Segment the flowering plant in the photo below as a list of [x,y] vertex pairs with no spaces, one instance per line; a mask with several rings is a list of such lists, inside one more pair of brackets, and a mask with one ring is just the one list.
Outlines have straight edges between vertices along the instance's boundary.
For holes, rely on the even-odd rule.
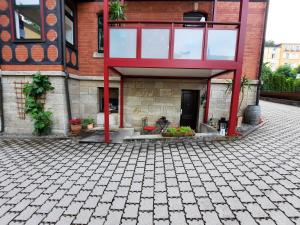
[[69,121],[71,125],[80,125],[81,123],[81,119],[79,118],[73,118]]

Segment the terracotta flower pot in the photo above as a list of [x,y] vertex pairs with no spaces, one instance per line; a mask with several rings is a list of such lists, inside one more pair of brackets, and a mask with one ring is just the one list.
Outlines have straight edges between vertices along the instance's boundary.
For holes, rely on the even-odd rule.
[[71,124],[71,133],[77,135],[81,132],[82,126],[83,125],[79,124],[75,125]]
[[87,127],[88,130],[90,130],[94,128],[94,124],[88,124]]

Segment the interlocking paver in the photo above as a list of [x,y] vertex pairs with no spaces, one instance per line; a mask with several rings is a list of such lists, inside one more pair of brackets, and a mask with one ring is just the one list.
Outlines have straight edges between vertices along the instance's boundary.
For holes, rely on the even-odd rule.
[[77,144],[68,140],[36,140],[0,139],[0,224],[56,224],[111,224],[115,225],[122,224],[132,225],[136,224],[157,225],[177,224],[181,225],[222,224],[226,225],[245,224],[281,225],[300,224],[300,108],[271,103],[262,102],[264,116],[268,121],[263,127],[241,140],[216,142],[184,141],[161,143],[134,143],[105,145],[99,144]]

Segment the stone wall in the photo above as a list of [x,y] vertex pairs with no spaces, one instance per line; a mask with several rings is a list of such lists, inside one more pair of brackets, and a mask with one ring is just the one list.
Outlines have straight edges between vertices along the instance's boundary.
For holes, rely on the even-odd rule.
[[[27,114],[25,120],[19,118],[18,114],[17,105],[16,94],[14,86],[14,82],[32,82],[32,76],[2,76],[3,88],[3,98],[5,133],[22,134],[29,134],[33,132],[33,123],[30,118]],[[54,91],[48,93],[46,97],[46,101],[45,108],[53,113],[53,123],[52,132],[55,134],[66,134],[68,130],[68,123],[66,102],[65,93],[64,78],[60,77],[52,77],[51,75],[50,80],[55,88]]]
[[[103,127],[104,121],[104,113],[99,113],[99,99],[98,87],[104,87],[104,84],[102,80],[80,80],[70,78],[69,82],[72,116],[75,117],[86,118],[90,117],[94,118],[98,126]],[[111,120],[110,120],[112,127],[119,127],[119,114],[117,113],[110,116]],[[120,84],[119,81],[110,81],[110,88],[119,88]]]
[[[172,126],[179,126],[181,105],[181,91],[185,89],[196,90],[200,90],[200,96],[206,91],[206,82],[198,80],[188,80],[154,79],[133,79],[129,78],[124,80],[124,110],[125,126],[140,129],[142,125],[142,118],[147,116],[149,125],[155,124],[155,121],[162,116],[166,116],[168,120],[172,123]],[[202,122],[203,118],[203,106],[200,106],[199,115],[199,122]]]
[[[207,118],[215,118],[219,119],[224,116],[227,120],[229,117],[230,108],[231,100],[231,92],[226,93],[227,85],[228,80],[218,79],[214,79],[216,80],[212,80],[211,91],[210,104],[209,117]],[[242,115],[244,110],[245,109],[247,105],[251,105],[255,104],[256,100],[256,98],[257,82],[253,81],[251,86],[249,91],[249,89],[245,89],[244,100],[242,101],[242,97],[240,93],[240,102],[243,102],[242,103],[239,114]]]

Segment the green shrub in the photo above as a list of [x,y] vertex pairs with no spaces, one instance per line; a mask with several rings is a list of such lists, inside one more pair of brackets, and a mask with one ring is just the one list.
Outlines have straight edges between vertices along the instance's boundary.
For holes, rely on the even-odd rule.
[[83,118],[82,124],[83,128],[85,128],[90,124],[95,124],[95,120],[93,118],[89,117],[84,119]]
[[26,84],[24,85],[23,92],[25,96],[25,113],[29,115],[34,122],[34,133],[38,135],[49,134],[51,131],[52,119],[51,121],[52,112],[44,110],[44,104],[41,103],[40,98],[45,95],[49,91],[55,90],[54,88],[49,80],[48,76],[42,75],[38,71],[33,77],[32,83]]

